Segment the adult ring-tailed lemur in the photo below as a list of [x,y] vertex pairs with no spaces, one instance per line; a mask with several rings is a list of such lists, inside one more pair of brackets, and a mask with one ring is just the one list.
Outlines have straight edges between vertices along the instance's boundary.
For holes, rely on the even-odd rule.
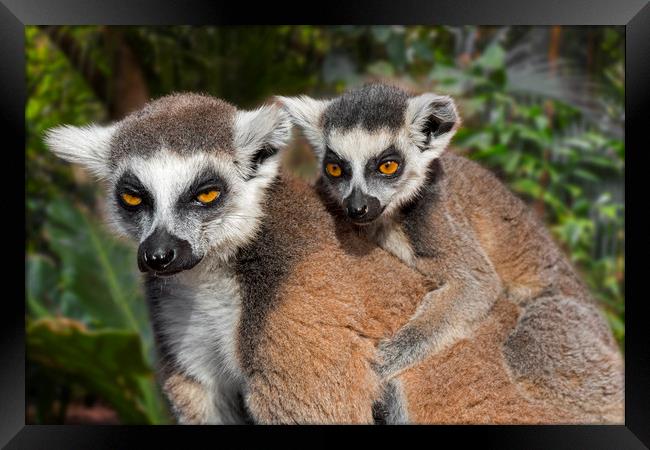
[[[411,368],[398,375],[385,393],[381,375],[377,345],[387,341],[414,316],[427,292],[433,291],[437,279],[422,269],[409,267],[359,233],[353,225],[330,213],[313,188],[279,173],[280,153],[289,136],[290,118],[275,106],[265,106],[253,111],[241,111],[219,99],[191,93],[164,97],[111,126],[59,127],[48,133],[48,145],[63,158],[82,165],[105,181],[108,217],[117,230],[138,242],[138,266],[145,274],[147,295],[160,358],[159,377],[180,423],[240,423],[251,419],[258,423],[373,423],[372,406],[382,398],[389,400],[389,422],[428,421],[428,413],[413,390],[419,380],[427,380],[440,367],[415,360]],[[541,408],[525,394],[512,401],[533,412]],[[509,345],[503,359],[509,363],[518,360],[507,355],[525,355],[521,347]],[[537,383],[535,364],[519,371]],[[582,409],[572,416],[594,420]],[[546,337],[544,342],[554,346],[557,340]],[[549,412],[555,405],[540,407]]]

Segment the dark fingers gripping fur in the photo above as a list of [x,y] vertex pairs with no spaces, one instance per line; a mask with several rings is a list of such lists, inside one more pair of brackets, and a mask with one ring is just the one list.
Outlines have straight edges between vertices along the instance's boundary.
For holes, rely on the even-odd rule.
[[474,328],[483,320],[502,291],[500,280],[495,270],[468,226],[460,221],[453,221],[443,205],[432,212],[427,223],[418,230],[419,237],[415,247],[417,259],[415,265],[418,271],[436,279],[440,287],[426,294],[411,319],[389,339],[381,342],[379,346],[379,356],[382,361],[378,369],[382,379],[391,378],[402,370],[423,359],[429,354],[437,352],[459,340],[470,336]]
[[405,240],[402,245],[408,247],[413,256],[411,264],[421,273],[433,279],[438,288],[424,296],[413,317],[392,337],[379,343],[379,356],[383,361],[378,370],[383,379],[391,378],[402,370],[422,360],[429,354],[438,352],[461,339],[471,336],[473,330],[484,318],[503,290],[499,276],[475,235],[470,223],[454,209],[459,206],[444,200],[447,196],[439,182],[443,174],[441,165],[437,161],[432,164],[429,175],[429,184],[425,186],[419,199],[403,209],[398,222],[381,224],[373,237],[382,241],[381,233],[387,228],[404,229]]

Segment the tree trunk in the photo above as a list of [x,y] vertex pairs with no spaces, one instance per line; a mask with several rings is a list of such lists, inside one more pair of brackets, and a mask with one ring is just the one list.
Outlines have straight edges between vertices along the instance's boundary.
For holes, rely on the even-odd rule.
[[93,62],[84,56],[88,50],[61,26],[42,26],[41,28],[58,47],[74,67],[86,81],[95,95],[105,106],[111,120],[119,120],[129,113],[143,106],[149,98],[150,94],[142,68],[135,54],[129,45],[125,37],[123,27],[100,27],[104,37],[105,50],[108,52],[112,70],[108,77]]
[[40,28],[48,37],[63,53],[70,63],[86,82],[97,98],[106,105],[108,104],[108,80],[104,73],[96,66],[93,61],[89,61],[85,56],[85,49],[71,34],[67,32],[63,26],[40,26]]
[[112,76],[110,81],[108,109],[111,119],[119,120],[131,112],[140,108],[148,101],[150,96],[149,91],[142,68],[134,52],[128,44],[121,27],[105,27],[103,32],[106,41],[106,45],[112,60]]

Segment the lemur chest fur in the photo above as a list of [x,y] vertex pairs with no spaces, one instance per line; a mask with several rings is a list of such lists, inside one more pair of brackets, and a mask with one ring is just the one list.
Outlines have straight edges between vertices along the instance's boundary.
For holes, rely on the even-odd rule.
[[391,218],[383,218],[367,227],[367,237],[385,250],[394,255],[410,267],[416,267],[416,256],[414,250],[408,237],[404,231],[401,224]]
[[159,298],[153,317],[158,323],[159,337],[176,363],[188,374],[208,387],[216,382],[240,384],[242,379],[240,365],[236,356],[237,334],[241,311],[241,301],[239,287],[232,270],[227,266],[217,263],[211,264],[207,260],[193,270],[181,273],[169,280],[162,279],[151,288],[159,291],[149,293]]

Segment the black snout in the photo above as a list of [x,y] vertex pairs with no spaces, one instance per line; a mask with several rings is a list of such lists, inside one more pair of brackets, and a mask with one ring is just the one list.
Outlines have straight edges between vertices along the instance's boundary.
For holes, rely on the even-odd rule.
[[359,206],[359,205],[355,206],[349,205],[347,208],[347,213],[350,218],[354,220],[362,219],[366,214],[368,210],[368,206],[364,204]]
[[353,189],[352,193],[344,200],[344,204],[347,215],[353,222],[361,224],[370,222],[377,218],[382,211],[379,200],[375,197],[366,195],[359,189]]
[[151,254],[147,251],[144,252],[144,261],[147,266],[152,269],[156,271],[162,271],[175,259],[176,253],[173,248],[158,247],[160,248],[153,249]]
[[141,272],[152,272],[158,275],[170,275],[194,267],[201,259],[194,256],[190,244],[186,241],[175,236],[163,229],[157,229],[141,244],[138,250],[138,265]]

